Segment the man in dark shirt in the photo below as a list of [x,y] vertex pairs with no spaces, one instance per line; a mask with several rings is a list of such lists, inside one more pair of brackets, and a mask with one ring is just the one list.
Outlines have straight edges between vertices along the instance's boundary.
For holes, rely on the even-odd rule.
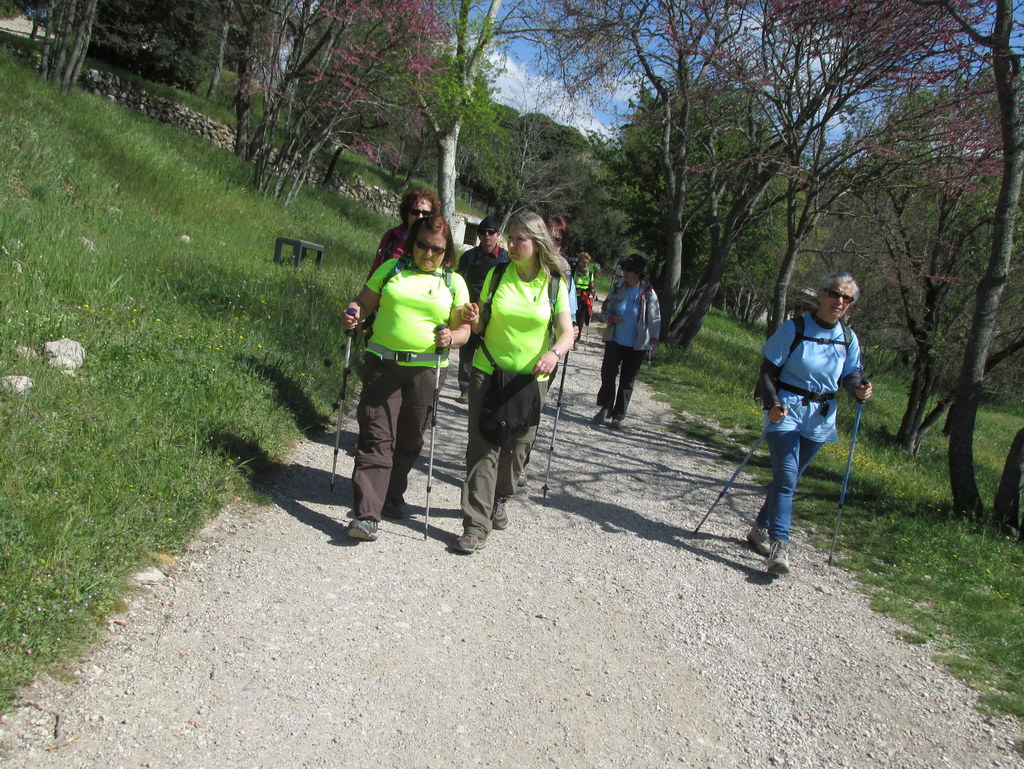
[[[485,217],[477,227],[480,244],[464,253],[460,259],[457,271],[466,281],[472,302],[479,302],[483,284],[487,274],[494,266],[509,261],[507,250],[499,246],[499,223],[491,217]],[[478,334],[472,334],[469,340],[459,351],[459,362],[458,380],[460,389],[459,402],[468,402],[468,391],[474,354],[482,339]]]

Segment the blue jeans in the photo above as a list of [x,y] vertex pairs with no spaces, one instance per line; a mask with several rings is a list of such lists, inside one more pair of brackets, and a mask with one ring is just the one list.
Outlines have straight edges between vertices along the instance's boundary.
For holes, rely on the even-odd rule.
[[756,519],[757,526],[768,529],[770,539],[789,541],[792,516],[793,496],[799,479],[823,444],[801,436],[797,430],[780,432],[769,432],[766,439],[769,446],[773,472],[773,479],[769,486],[765,501]]

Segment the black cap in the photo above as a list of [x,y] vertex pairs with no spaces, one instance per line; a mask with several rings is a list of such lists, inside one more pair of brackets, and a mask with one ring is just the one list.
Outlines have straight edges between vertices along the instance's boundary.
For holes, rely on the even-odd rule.
[[500,224],[493,218],[487,215],[477,226],[477,230],[489,230],[500,231]]
[[621,261],[620,265],[623,270],[630,270],[638,274],[643,275],[646,263],[646,259],[639,254],[635,253],[630,255]]

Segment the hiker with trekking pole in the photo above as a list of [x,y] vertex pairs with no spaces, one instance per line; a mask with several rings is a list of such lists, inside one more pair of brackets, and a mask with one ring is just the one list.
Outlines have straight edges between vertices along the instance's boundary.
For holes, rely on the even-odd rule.
[[406,252],[401,259],[387,260],[372,274],[357,297],[350,302],[343,320],[346,330],[355,329],[360,320],[376,312],[373,335],[364,351],[362,391],[357,409],[359,432],[352,477],[355,520],[348,527],[348,535],[356,539],[374,541],[383,517],[394,519],[405,518],[408,476],[423,447],[425,430],[432,420],[438,392],[446,377],[449,351],[468,341],[471,323],[462,317],[470,297],[464,279],[446,266],[456,256],[451,228],[441,216],[418,218],[409,229]]
[[766,413],[764,434],[771,455],[772,477],[765,500],[746,538],[752,548],[767,559],[767,571],[774,575],[788,574],[790,569],[788,555],[794,493],[799,479],[823,444],[837,441],[836,421],[837,393],[841,387],[861,403],[872,395],[872,384],[863,378],[859,342],[855,333],[841,321],[859,297],[860,289],[851,274],[839,272],[825,276],[818,285],[816,311],[784,322],[762,347],[763,358],[757,385],[758,396]]
[[525,460],[534,442],[550,378],[574,344],[565,261],[559,257],[543,219],[533,212],[523,212],[510,219],[507,239],[510,262],[493,268],[483,283],[480,306],[470,305],[465,316],[483,339],[474,357],[469,392],[468,441],[466,451],[467,475],[462,489],[463,533],[456,541],[455,550],[468,554],[484,548],[492,530],[502,530],[508,526],[507,503],[514,494]]

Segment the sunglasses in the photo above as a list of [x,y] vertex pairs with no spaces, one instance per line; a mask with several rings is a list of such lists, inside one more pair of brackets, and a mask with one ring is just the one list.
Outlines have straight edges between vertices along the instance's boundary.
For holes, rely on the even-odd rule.
[[446,245],[433,245],[417,240],[415,244],[416,248],[432,256],[436,254],[443,254],[446,249]]
[[841,300],[846,304],[852,304],[854,300],[853,296],[844,294],[834,289],[826,289],[825,293],[833,299]]
[[493,229],[481,229],[483,230],[479,230],[480,234],[487,235],[495,235],[499,232],[498,231]]
[[432,210],[411,209],[409,213],[418,217],[424,217],[432,215]]

